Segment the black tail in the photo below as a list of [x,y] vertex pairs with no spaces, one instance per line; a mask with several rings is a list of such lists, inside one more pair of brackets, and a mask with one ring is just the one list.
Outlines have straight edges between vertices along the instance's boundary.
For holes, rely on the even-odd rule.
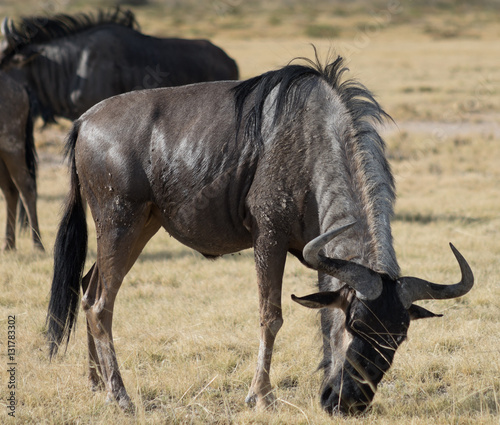
[[[27,119],[25,129],[25,160],[27,168],[35,184],[35,194],[36,192],[36,181],[37,159],[36,147],[35,146],[33,134],[33,112],[30,104],[30,110]],[[18,221],[20,225],[20,229],[23,230],[27,228],[29,223],[27,216],[26,210],[22,202],[19,200],[19,206]]]
[[46,322],[48,326],[47,334],[51,359],[57,352],[59,347],[63,340],[68,343],[70,335],[76,321],[79,301],[82,276],[87,250],[87,230],[85,208],[80,191],[80,186],[74,158],[74,150],[79,130],[80,122],[76,121],[68,136],[66,148],[70,163],[71,181],[71,186],[63,216],[59,228],[54,249],[54,270],[49,307]]

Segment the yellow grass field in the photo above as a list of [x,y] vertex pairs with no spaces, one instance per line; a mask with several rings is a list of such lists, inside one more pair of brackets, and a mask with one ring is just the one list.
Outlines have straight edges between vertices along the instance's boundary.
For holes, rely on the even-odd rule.
[[[393,229],[396,250],[403,273],[442,283],[456,283],[461,274],[447,242],[452,242],[468,260],[477,279],[473,290],[463,298],[444,301],[423,301],[419,304],[445,317],[417,321],[410,326],[409,339],[398,349],[393,366],[380,385],[371,410],[359,418],[330,417],[319,407],[320,372],[315,372],[320,359],[319,316],[290,301],[290,294],[304,295],[314,290],[316,275],[290,256],[285,271],[283,297],[284,324],[277,338],[271,376],[278,398],[274,411],[256,412],[243,403],[256,366],[259,325],[257,292],[252,250],[210,261],[180,244],[162,230],[154,237],[126,278],[117,300],[114,318],[115,347],[126,387],[138,410],[129,416],[105,402],[104,392],[91,393],[87,385],[87,358],[84,314],[79,315],[76,333],[71,339],[66,352],[49,363],[44,333],[52,270],[52,250],[63,201],[68,187],[68,177],[61,153],[68,120],[42,130],[38,122],[35,135],[39,156],[39,217],[46,253],[34,252],[27,234],[18,236],[17,251],[0,253],[0,424],[372,424],[391,425],[500,424],[500,29],[497,2],[484,0],[475,7],[456,1],[427,2],[419,9],[412,1],[340,2],[331,7],[328,2],[244,2],[237,0],[182,2],[151,0],[146,7],[133,7],[144,32],[157,35],[210,38],[238,61],[242,79],[282,66],[298,55],[313,58],[312,42],[323,59],[340,53],[348,59],[350,74],[371,89],[395,122],[383,127],[398,194]],[[0,6],[0,14],[17,17],[34,13],[88,11],[96,4],[65,0],[44,2],[5,0]],[[16,418],[9,417],[8,328],[10,316],[15,316]],[[90,239],[88,266],[95,257],[94,223],[89,219]],[[0,196],[0,225],[5,223],[4,199]]]

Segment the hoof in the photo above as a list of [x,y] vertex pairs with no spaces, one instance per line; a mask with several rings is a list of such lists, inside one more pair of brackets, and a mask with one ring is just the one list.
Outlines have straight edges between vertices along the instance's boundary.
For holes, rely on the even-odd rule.
[[89,378],[89,385],[90,389],[92,392],[96,392],[101,391],[105,389],[105,387],[103,383],[100,379]]
[[135,414],[136,410],[135,406],[130,399],[126,400],[126,401],[122,399],[118,403],[119,407],[126,413],[131,415]]
[[250,394],[245,398],[245,402],[249,408],[253,408],[256,406],[257,402],[257,395],[254,394],[250,395]]
[[275,406],[276,399],[273,392],[269,391],[264,397],[260,397],[256,394],[252,392],[247,395],[245,402],[249,408],[257,408],[257,410],[265,410],[271,408]]
[[34,247],[37,252],[45,252],[45,249],[42,243],[40,242],[34,244]]
[[115,397],[110,393],[108,393],[106,399],[106,403],[108,404],[112,404],[116,403],[120,408],[122,410],[126,413],[129,414],[134,414],[136,409],[135,410],[135,406],[132,402],[127,394],[124,395],[126,396],[121,396],[120,399],[115,399]]
[[5,242],[2,247],[2,251],[7,252],[11,251],[15,251],[16,249],[15,243]]

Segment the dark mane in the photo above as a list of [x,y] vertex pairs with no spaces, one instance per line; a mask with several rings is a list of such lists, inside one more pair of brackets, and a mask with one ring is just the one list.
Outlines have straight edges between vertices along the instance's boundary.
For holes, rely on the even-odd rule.
[[8,46],[8,51],[3,52],[4,55],[12,54],[31,44],[41,43],[64,37],[81,32],[94,27],[109,24],[115,24],[138,30],[139,26],[132,11],[118,8],[108,11],[99,11],[97,15],[89,13],[79,13],[74,15],[62,14],[57,14],[49,17],[45,16],[23,17],[18,24],[14,24],[12,20],[8,20],[4,21],[3,28]]
[[367,219],[373,239],[370,249],[379,269],[393,277],[398,277],[399,270],[392,244],[392,237],[384,221],[393,216],[393,205],[395,197],[395,184],[385,154],[385,144],[373,124],[392,119],[381,107],[372,94],[366,87],[354,80],[345,80],[341,77],[348,70],[340,56],[328,65],[322,65],[316,56],[316,61],[302,58],[304,65],[292,64],[275,71],[271,71],[238,84],[234,89],[237,128],[239,129],[245,115],[246,125],[243,130],[246,138],[261,142],[265,103],[272,90],[278,88],[274,101],[274,125],[285,115],[288,122],[293,119],[293,115],[301,111],[311,93],[321,82],[326,82],[339,97],[349,113],[355,133],[353,139],[346,141],[346,147],[351,153],[351,161],[347,165],[351,170],[351,174],[356,177],[353,183],[358,188],[367,215]]
[[354,80],[347,80],[342,83],[342,74],[349,69],[344,66],[344,60],[339,55],[336,60],[324,67],[318,60],[314,61],[304,58],[295,59],[306,61],[305,65],[292,64],[275,71],[270,71],[258,76],[242,82],[234,88],[235,104],[238,129],[242,121],[244,106],[252,93],[256,96],[246,117],[248,121],[245,130],[245,136],[260,139],[261,134],[264,104],[271,91],[279,85],[279,89],[276,98],[274,122],[276,123],[282,114],[300,109],[301,104],[304,104],[308,96],[321,80],[325,81],[337,92],[348,109],[354,122],[358,124],[360,120],[372,119],[379,123],[391,118],[381,107],[369,90],[361,84]]
[[[321,77],[320,71],[314,67],[310,67],[301,65],[289,65],[278,70],[267,72],[261,75],[242,82],[233,89],[235,98],[235,105],[237,120],[237,129],[240,129],[243,116],[244,107],[247,103],[249,97],[254,93],[255,97],[247,114],[247,125],[245,129],[245,137],[260,141],[262,137],[261,133],[263,118],[263,112],[265,101],[275,87],[279,86],[279,90],[276,98],[276,107],[274,120],[275,124],[283,112],[291,96],[297,101],[302,100],[301,104],[307,99],[307,95],[311,91],[317,80],[311,77]],[[295,109],[290,107],[286,109],[293,111]]]

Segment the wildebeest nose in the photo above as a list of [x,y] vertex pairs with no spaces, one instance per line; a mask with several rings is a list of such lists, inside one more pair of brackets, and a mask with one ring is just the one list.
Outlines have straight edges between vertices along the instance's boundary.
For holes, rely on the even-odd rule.
[[323,391],[321,397],[321,404],[324,410],[331,415],[349,415],[358,414],[364,412],[367,408],[369,404],[365,403],[361,401],[357,401],[350,398],[344,396],[340,396],[337,391],[334,391],[332,387],[328,386]]
[[[333,394],[333,389],[330,387],[326,387],[323,391],[321,397],[321,404],[324,409],[330,414],[333,414],[333,400],[331,400],[332,392]],[[338,395],[336,395],[337,401],[338,399]]]

